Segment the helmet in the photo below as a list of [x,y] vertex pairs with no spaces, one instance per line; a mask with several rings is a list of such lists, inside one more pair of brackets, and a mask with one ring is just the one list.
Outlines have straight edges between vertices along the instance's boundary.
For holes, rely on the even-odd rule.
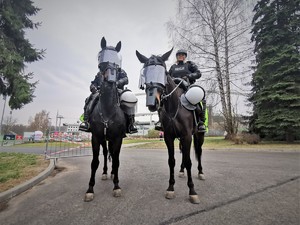
[[176,57],[178,54],[184,54],[187,58],[187,51],[183,49],[179,49],[176,53]]

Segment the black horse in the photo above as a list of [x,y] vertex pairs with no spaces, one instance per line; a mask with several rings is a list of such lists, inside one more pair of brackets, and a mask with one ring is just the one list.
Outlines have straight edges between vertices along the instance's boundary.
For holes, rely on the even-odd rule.
[[169,156],[168,161],[170,173],[169,185],[165,197],[171,199],[175,197],[174,190],[175,179],[174,174],[175,161],[174,154],[174,142],[177,137],[180,141],[183,162],[182,169],[185,167],[187,171],[188,180],[187,184],[189,188],[189,198],[192,203],[200,203],[199,198],[194,188],[194,184],[192,179],[191,170],[192,165],[190,155],[190,150],[193,136],[194,138],[194,145],[196,157],[199,163],[198,167],[199,173],[203,175],[201,163],[202,147],[204,139],[204,133],[200,133],[196,132],[196,125],[194,121],[194,115],[192,111],[190,111],[183,107],[180,101],[180,97],[184,91],[174,81],[171,77],[167,75],[165,62],[169,57],[173,49],[161,56],[152,55],[149,59],[136,51],[136,54],[140,62],[145,64],[141,75],[140,84],[142,89],[146,84],[146,105],[150,111],[158,111],[159,115],[164,131],[164,140],[167,146]]
[[[119,159],[120,151],[123,139],[126,135],[126,121],[124,113],[120,107],[120,102],[116,82],[116,71],[120,63],[118,53],[121,47],[121,41],[115,46],[117,47],[106,46],[106,41],[104,36],[101,41],[101,47],[102,49],[99,53],[99,65],[101,68],[102,81],[99,90],[99,99],[90,117],[90,127],[92,135],[92,140],[93,158],[91,164],[91,175],[88,189],[85,196],[85,201],[92,201],[94,196],[94,192],[93,188],[95,184],[95,177],[96,171],[99,165],[99,157],[100,143],[102,146],[108,142],[108,149],[112,159],[112,168],[114,188],[113,189],[113,195],[118,198],[121,194],[121,190],[119,186],[118,172],[119,166]],[[104,166],[104,173],[105,171],[105,164]],[[103,149],[105,151],[104,146]]]

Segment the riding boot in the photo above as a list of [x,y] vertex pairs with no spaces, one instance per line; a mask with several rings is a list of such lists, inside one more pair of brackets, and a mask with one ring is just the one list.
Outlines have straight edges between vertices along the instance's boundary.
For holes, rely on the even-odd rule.
[[89,116],[93,108],[94,103],[97,96],[97,94],[93,93],[87,98],[86,98],[85,102],[84,111],[84,116],[83,120],[85,120],[80,124],[79,129],[79,130],[87,132],[90,132],[90,125],[88,121],[89,121]]
[[135,116],[134,114],[132,115],[125,114],[127,115],[127,119],[128,123],[127,122],[128,126],[127,129],[127,133],[134,134],[132,133],[136,133],[138,132],[137,127],[136,129],[134,122],[135,124],[135,120],[134,116]]
[[86,109],[84,112],[84,116],[83,120],[85,120],[80,124],[79,129],[79,130],[87,132],[90,132],[90,125],[88,121],[88,117],[89,117]]
[[198,123],[196,120],[198,132],[200,133],[204,133],[206,132],[206,128],[204,124],[205,120],[205,112],[202,107],[202,109],[199,107],[201,107],[198,103],[197,106],[195,110],[196,115],[197,115],[199,119]]

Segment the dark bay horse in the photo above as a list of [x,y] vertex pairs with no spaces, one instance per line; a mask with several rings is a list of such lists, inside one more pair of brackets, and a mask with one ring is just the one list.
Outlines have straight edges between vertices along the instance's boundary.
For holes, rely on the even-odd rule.
[[184,91],[175,83],[171,77],[167,75],[165,62],[170,55],[173,49],[161,56],[152,55],[149,59],[136,51],[136,54],[140,62],[145,64],[141,75],[140,84],[142,87],[146,86],[146,105],[150,111],[158,111],[164,132],[164,140],[167,146],[168,152],[168,161],[170,173],[169,184],[165,197],[171,199],[175,197],[174,190],[175,179],[174,174],[175,161],[174,152],[174,142],[177,137],[180,141],[182,155],[183,167],[185,167],[187,171],[187,175],[188,179],[187,184],[189,188],[189,198],[192,203],[198,204],[200,201],[198,196],[195,190],[191,172],[192,162],[191,164],[190,152],[192,140],[194,137],[194,146],[196,157],[198,161],[198,166],[199,174],[203,175],[201,163],[202,147],[204,139],[204,133],[200,133],[196,132],[196,125],[194,121],[194,116],[193,112],[188,110],[181,105],[180,98]]
[[[101,76],[102,81],[99,90],[99,99],[93,111],[90,116],[90,127],[92,135],[92,140],[93,158],[91,164],[91,175],[88,189],[85,196],[85,201],[92,201],[94,196],[95,175],[99,164],[99,155],[100,145],[105,145],[108,141],[108,150],[112,159],[112,168],[114,188],[113,189],[113,195],[118,198],[121,194],[121,189],[119,185],[118,171],[119,167],[119,159],[120,151],[123,139],[126,135],[126,121],[124,113],[120,107],[118,92],[116,84],[116,71],[120,64],[117,53],[120,51],[121,45],[121,41],[115,46],[117,47],[106,46],[106,41],[104,36],[101,41],[101,47],[102,49],[99,54],[99,61],[101,68]],[[104,146],[103,149],[105,151]]]

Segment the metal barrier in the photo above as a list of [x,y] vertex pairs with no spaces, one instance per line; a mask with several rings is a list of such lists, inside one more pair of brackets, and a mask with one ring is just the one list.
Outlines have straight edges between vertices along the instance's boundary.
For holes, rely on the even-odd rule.
[[85,139],[78,138],[78,134],[74,135],[71,131],[70,133],[64,132],[63,134],[58,137],[53,137],[49,136],[46,140],[45,158],[47,159],[56,158],[79,157],[86,156],[91,156],[92,154],[92,149],[91,144],[90,137],[85,137]]

